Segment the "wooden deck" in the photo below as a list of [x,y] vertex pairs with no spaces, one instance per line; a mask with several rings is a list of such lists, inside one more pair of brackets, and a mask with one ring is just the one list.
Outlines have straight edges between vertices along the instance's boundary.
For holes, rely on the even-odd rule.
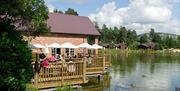
[[[110,67],[111,63],[108,63],[112,61],[108,60],[109,57],[108,56],[104,57],[106,56],[102,57],[98,57],[88,58],[77,59],[73,59],[73,62],[64,62],[62,61],[49,63],[48,68],[40,67],[38,63],[39,68],[38,70],[34,70],[35,74],[31,81],[34,86],[38,88],[47,88],[60,86],[67,85],[81,84],[86,83],[88,82],[87,75],[100,74],[102,74],[106,72],[105,69],[106,67]],[[35,67],[35,65],[33,62],[33,67]]]

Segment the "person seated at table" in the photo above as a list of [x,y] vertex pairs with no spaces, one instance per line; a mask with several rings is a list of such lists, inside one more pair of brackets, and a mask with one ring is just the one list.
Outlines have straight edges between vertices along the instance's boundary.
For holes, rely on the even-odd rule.
[[46,56],[45,54],[41,52],[39,56],[40,60],[41,63],[43,60],[44,58],[45,60]]
[[72,58],[77,58],[77,55],[76,55]]
[[89,58],[90,56],[87,52],[85,56],[85,57]]
[[73,64],[73,61],[69,61],[68,64],[67,68],[68,72],[69,72],[71,73],[76,72],[76,66],[77,65]]
[[56,59],[61,61],[62,60],[62,56],[60,54],[56,54]]
[[63,53],[61,56],[61,60],[64,61],[65,61],[65,55]]

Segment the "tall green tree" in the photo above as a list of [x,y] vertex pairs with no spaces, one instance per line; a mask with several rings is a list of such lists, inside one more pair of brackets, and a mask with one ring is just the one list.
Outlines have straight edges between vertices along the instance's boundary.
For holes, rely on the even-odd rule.
[[156,33],[153,35],[152,42],[159,43],[161,42],[161,38],[160,35],[159,35]]
[[59,13],[63,14],[63,11],[56,9],[54,9],[53,12],[55,13]]
[[26,35],[27,36],[38,36],[38,35],[43,33],[47,33],[49,29],[47,28],[46,21],[48,18],[48,11],[46,6],[45,5],[43,0],[0,0],[0,51],[0,73],[1,71],[0,78],[0,89],[4,91],[25,91],[25,84],[30,81],[31,78],[33,74],[32,71],[32,67],[31,63],[32,58],[31,51],[28,46],[28,42],[24,40],[23,41],[23,37],[22,33]]
[[79,14],[78,15],[77,11],[73,10],[75,9],[69,8],[65,11],[65,14],[70,15],[74,15],[78,16]]
[[126,43],[129,45],[133,44],[136,40],[137,42],[137,35],[134,29],[133,31],[129,30],[128,30],[127,33],[127,39]]
[[155,35],[155,32],[153,28],[151,28],[149,33],[149,37],[150,37],[152,41]]
[[177,47],[180,48],[180,35],[178,35],[177,40],[178,42]]
[[127,31],[126,27],[121,27],[120,30],[121,28],[122,37],[122,41],[120,42],[126,42],[127,40]]
[[148,38],[146,34],[145,34],[141,36],[140,39],[140,43],[144,43],[148,42]]
[[103,43],[108,43],[109,41],[108,36],[107,38],[108,34],[108,29],[106,25],[104,23],[101,30],[101,34],[100,39]]

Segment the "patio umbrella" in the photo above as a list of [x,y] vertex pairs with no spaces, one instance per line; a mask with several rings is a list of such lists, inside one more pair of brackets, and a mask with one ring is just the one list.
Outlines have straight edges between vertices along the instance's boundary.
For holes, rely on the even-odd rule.
[[95,44],[94,44],[91,46],[95,49],[102,49],[103,47],[99,45]]
[[40,44],[30,44],[31,48],[35,49],[42,48],[46,48],[46,47]]
[[61,48],[78,48],[78,47],[68,42],[64,43],[61,45]]
[[102,49],[103,47],[97,44],[93,44],[92,46],[94,50],[95,49],[96,50],[95,53],[96,55],[97,53],[97,49]]
[[[46,46],[49,48],[60,48],[61,46],[61,45],[57,43],[53,43]],[[51,49],[55,51],[56,54],[57,50],[57,49]]]
[[49,52],[48,45],[46,44],[44,53],[47,55]]
[[61,48],[68,48],[69,50],[69,56],[71,56],[70,51],[70,49],[73,49],[78,48],[78,47],[68,42],[64,43],[61,45]]
[[52,48],[61,48],[61,45],[57,43],[53,43],[49,45],[47,45],[47,47]]
[[93,48],[90,44],[86,43],[83,43],[77,46],[80,48],[83,48],[83,56],[85,56],[85,49],[93,49]]
[[93,48],[90,44],[86,43],[83,43],[77,46],[80,48],[82,48],[93,49]]
[[[38,49],[42,48],[40,49],[44,48],[46,48],[46,47],[40,44],[30,44],[31,48],[33,49],[37,49],[36,54],[36,62],[35,60],[36,64],[35,62],[36,66],[38,63],[37,64],[38,60],[38,56],[37,52],[38,54]],[[42,50],[40,50],[40,51],[41,51]]]

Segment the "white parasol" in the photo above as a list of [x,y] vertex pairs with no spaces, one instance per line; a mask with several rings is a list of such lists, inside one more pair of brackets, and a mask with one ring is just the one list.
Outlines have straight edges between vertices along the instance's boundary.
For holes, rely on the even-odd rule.
[[95,49],[102,49],[103,47],[97,44],[93,44],[92,47]]
[[86,43],[83,43],[77,46],[80,48],[82,48],[93,49],[93,48],[90,44]]
[[78,48],[78,47],[68,42],[64,43],[61,45],[61,48]]
[[42,48],[46,48],[46,47],[40,44],[30,44],[31,48],[35,49]]
[[53,48],[61,48],[61,45],[57,43],[53,43],[49,45],[46,47]]

